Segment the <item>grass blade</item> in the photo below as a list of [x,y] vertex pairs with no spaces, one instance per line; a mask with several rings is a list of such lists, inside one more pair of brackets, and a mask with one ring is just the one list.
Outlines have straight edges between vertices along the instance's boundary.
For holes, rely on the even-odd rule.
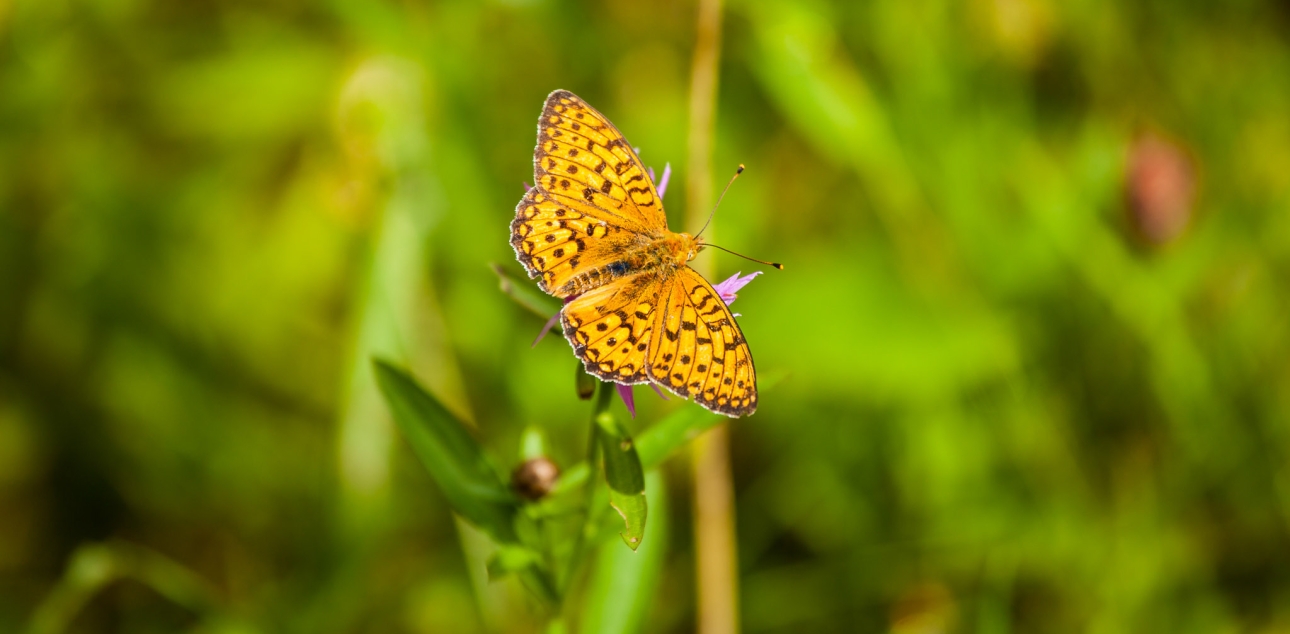
[[378,383],[396,423],[449,502],[455,512],[488,533],[498,542],[515,542],[514,517],[518,507],[518,501],[487,460],[482,448],[460,423],[432,396],[404,371],[378,359],[373,361]]

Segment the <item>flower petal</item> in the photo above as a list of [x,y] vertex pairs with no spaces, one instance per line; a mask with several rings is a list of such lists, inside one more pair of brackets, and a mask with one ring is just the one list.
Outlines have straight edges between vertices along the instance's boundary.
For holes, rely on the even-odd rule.
[[540,333],[530,346],[535,348],[538,344],[546,335],[559,321],[561,316],[561,312],[556,312],[544,325]]
[[620,397],[633,419],[634,419],[636,414],[635,410],[633,390],[633,386],[631,385],[615,384],[615,387]]
[[[533,342],[531,347],[535,347],[559,321],[561,316],[562,311],[552,316],[544,325],[543,329],[538,336]],[[577,294],[564,298],[563,303],[566,305],[578,297],[580,295],[578,294]]]
[[658,395],[662,400],[666,401],[670,400],[663,391],[659,388],[657,384],[649,383],[649,385]]
[[744,277],[740,277],[740,271],[729,278],[714,286],[714,288],[722,299],[728,305],[732,305],[737,297],[737,292],[753,280],[754,278],[763,273],[760,271],[755,271]]
[[[661,199],[664,196],[667,189],[671,174],[671,170],[670,163],[665,163],[665,167],[661,179],[658,179],[656,188]],[[651,179],[653,176],[651,173]]]

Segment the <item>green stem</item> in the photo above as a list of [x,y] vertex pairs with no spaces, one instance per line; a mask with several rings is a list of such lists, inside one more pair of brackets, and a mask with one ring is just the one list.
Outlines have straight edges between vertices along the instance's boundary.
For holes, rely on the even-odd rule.
[[[600,514],[595,501],[597,486],[599,482],[598,478],[591,477],[586,479],[584,486],[585,495],[583,528],[577,534],[561,586],[562,593],[566,594],[582,561],[588,540],[595,535]],[[599,443],[599,426],[596,421],[601,414],[608,411],[615,388],[613,383],[599,382],[596,397],[589,421],[589,429],[586,464],[593,468],[598,464],[596,460]]]

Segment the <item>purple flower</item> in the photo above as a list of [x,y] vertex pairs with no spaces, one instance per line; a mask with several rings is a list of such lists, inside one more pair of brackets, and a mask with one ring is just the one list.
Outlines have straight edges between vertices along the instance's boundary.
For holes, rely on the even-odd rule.
[[617,392],[633,419],[635,418],[635,409],[633,389],[633,385],[614,384]]
[[[545,323],[540,333],[530,346],[535,348],[539,342],[543,339],[553,326],[560,322],[561,312],[558,311]],[[568,304],[578,297],[580,295],[574,295],[564,298],[563,303]]]
[[751,282],[754,278],[763,273],[760,271],[755,271],[744,277],[740,277],[741,272],[738,272],[729,278],[714,286],[714,290],[716,290],[723,301],[729,306],[737,299],[737,292],[742,288]]
[[656,189],[658,192],[661,199],[664,196],[667,189],[671,174],[670,163],[666,163],[663,173],[662,178],[657,180],[655,178],[655,174],[652,168],[647,168],[651,181],[656,182]]

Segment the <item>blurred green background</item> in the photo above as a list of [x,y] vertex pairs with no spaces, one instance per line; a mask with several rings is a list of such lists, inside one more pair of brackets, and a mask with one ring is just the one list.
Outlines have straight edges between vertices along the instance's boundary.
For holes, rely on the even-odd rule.
[[[742,161],[749,168],[724,201],[712,240],[744,253],[787,263],[743,290],[737,309],[763,377],[778,377],[753,417],[732,422],[742,622],[745,631],[1290,632],[1290,88],[1290,6],[1283,2],[825,1],[733,0],[725,10],[714,148],[716,178]],[[536,116],[551,89],[571,89],[610,117],[656,170],[670,162],[677,174],[668,197],[673,229],[682,229],[690,68],[697,12],[692,2],[492,2],[0,0],[0,631],[153,632],[531,632],[538,620],[513,583],[483,580],[487,541],[453,520],[441,496],[389,422],[366,365],[372,351],[399,360],[468,421],[501,467],[513,466],[525,424],[546,430],[555,461],[569,465],[582,455],[588,406],[575,398],[570,348],[556,336],[529,348],[542,322],[500,293],[490,262],[521,273],[506,239],[522,182],[531,180]],[[688,471],[684,458],[669,462],[650,502],[665,532],[662,580],[645,632],[692,632],[695,610]],[[682,404],[637,389],[637,431]],[[718,280],[756,265],[709,250]]]

